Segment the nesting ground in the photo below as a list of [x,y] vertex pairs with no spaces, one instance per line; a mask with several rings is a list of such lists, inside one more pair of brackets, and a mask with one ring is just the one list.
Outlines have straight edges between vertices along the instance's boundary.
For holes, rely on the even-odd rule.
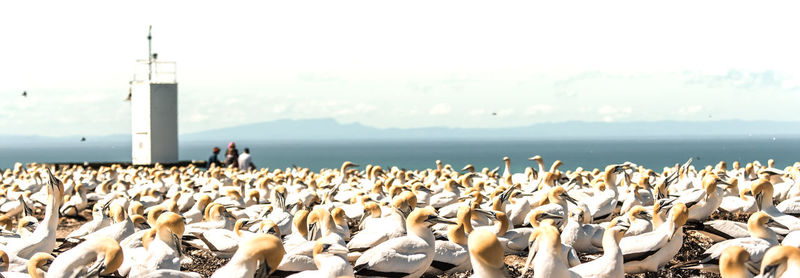
[[[713,244],[708,238],[694,231],[685,231],[686,235],[683,246],[673,260],[663,269],[656,273],[649,273],[633,275],[626,275],[626,277],[648,278],[653,277],[719,277],[719,275],[710,273],[703,273],[696,270],[685,270],[671,267],[677,264],[698,259],[703,252]],[[229,260],[216,258],[211,254],[201,250],[190,249],[185,252],[192,259],[191,263],[182,264],[182,270],[197,272],[206,277],[210,275]],[[91,219],[91,213],[88,209],[81,212],[79,217],[60,217],[57,233],[57,237],[62,238]],[[526,258],[521,256],[509,255],[505,258],[506,265],[512,277],[520,277]],[[749,214],[736,214],[715,212],[711,215],[711,219],[735,220],[741,222],[747,222]],[[471,271],[457,274],[434,276],[422,276],[427,278],[438,277],[457,278],[470,277]],[[37,217],[41,219],[43,215],[41,211],[36,210]],[[580,256],[583,262],[589,260],[587,256]],[[532,277],[532,273],[528,272],[525,277]]]

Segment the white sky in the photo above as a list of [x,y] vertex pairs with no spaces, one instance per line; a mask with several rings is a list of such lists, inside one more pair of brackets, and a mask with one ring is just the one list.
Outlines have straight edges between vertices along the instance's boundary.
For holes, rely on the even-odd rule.
[[[515,126],[566,120],[607,121],[706,120],[739,119],[800,120],[800,19],[796,2],[672,1],[657,4],[650,1],[604,1],[543,3],[494,1],[281,1],[277,3],[227,1],[211,4],[194,1],[133,1],[123,4],[113,1],[0,2],[0,134],[81,135],[130,133],[130,104],[124,101],[136,59],[146,59],[146,26],[153,24],[154,48],[161,60],[178,61],[180,133],[276,119],[329,118],[379,127],[410,127],[443,126],[472,127]],[[19,96],[24,89],[30,97]]]

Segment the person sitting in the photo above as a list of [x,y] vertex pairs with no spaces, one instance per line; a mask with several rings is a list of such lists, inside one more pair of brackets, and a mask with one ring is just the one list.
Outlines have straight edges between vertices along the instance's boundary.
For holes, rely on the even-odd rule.
[[228,167],[233,167],[238,168],[238,157],[239,155],[234,142],[230,142],[226,151],[225,166]]
[[252,169],[256,169],[256,167],[252,162],[251,156],[250,153],[249,148],[244,148],[243,153],[238,157],[238,161],[239,169],[243,171],[246,171]]
[[221,164],[219,160],[218,159],[218,155],[220,151],[221,150],[217,147],[214,147],[212,150],[212,154],[209,158],[207,162],[206,168],[211,168],[213,164],[215,166],[220,166]]

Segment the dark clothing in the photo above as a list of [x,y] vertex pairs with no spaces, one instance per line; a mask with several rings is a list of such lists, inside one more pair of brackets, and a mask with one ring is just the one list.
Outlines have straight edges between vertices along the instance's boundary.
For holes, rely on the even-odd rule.
[[221,166],[221,164],[219,160],[218,159],[217,154],[212,154],[209,158],[207,162],[206,168],[208,168],[213,164],[215,164],[217,166]]
[[234,147],[235,148],[230,148],[226,150],[225,166],[227,167],[232,165],[234,167],[238,167],[238,150]]

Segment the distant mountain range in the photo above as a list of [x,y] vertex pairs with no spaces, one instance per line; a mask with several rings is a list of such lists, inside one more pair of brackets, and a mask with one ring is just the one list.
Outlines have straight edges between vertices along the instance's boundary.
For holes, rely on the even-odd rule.
[[671,121],[649,122],[577,122],[541,123],[528,126],[508,128],[452,128],[440,127],[418,128],[379,128],[366,126],[358,123],[343,124],[331,119],[310,119],[308,120],[278,120],[210,130],[180,135],[180,141],[206,141],[235,140],[258,141],[262,140],[273,141],[298,140],[307,141],[344,140],[470,140],[503,139],[519,140],[526,139],[595,139],[650,138],[719,137],[769,137],[800,136],[800,122],[746,121],[682,122]]
[[[381,128],[366,126],[358,123],[342,124],[333,119],[306,119],[302,120],[277,120],[183,134],[179,135],[181,142],[206,141],[328,141],[355,140],[482,140],[567,139],[666,139],[689,138],[800,137],[800,122],[752,121],[729,120],[725,121],[693,122],[664,121],[652,122],[576,122],[540,123],[527,126],[508,128],[452,128],[440,127],[418,128]],[[0,145],[49,143],[78,144],[80,139],[74,136],[64,137],[55,137],[0,134]],[[96,136],[89,138],[92,142],[124,143],[130,141],[130,134],[116,134],[118,135]]]

